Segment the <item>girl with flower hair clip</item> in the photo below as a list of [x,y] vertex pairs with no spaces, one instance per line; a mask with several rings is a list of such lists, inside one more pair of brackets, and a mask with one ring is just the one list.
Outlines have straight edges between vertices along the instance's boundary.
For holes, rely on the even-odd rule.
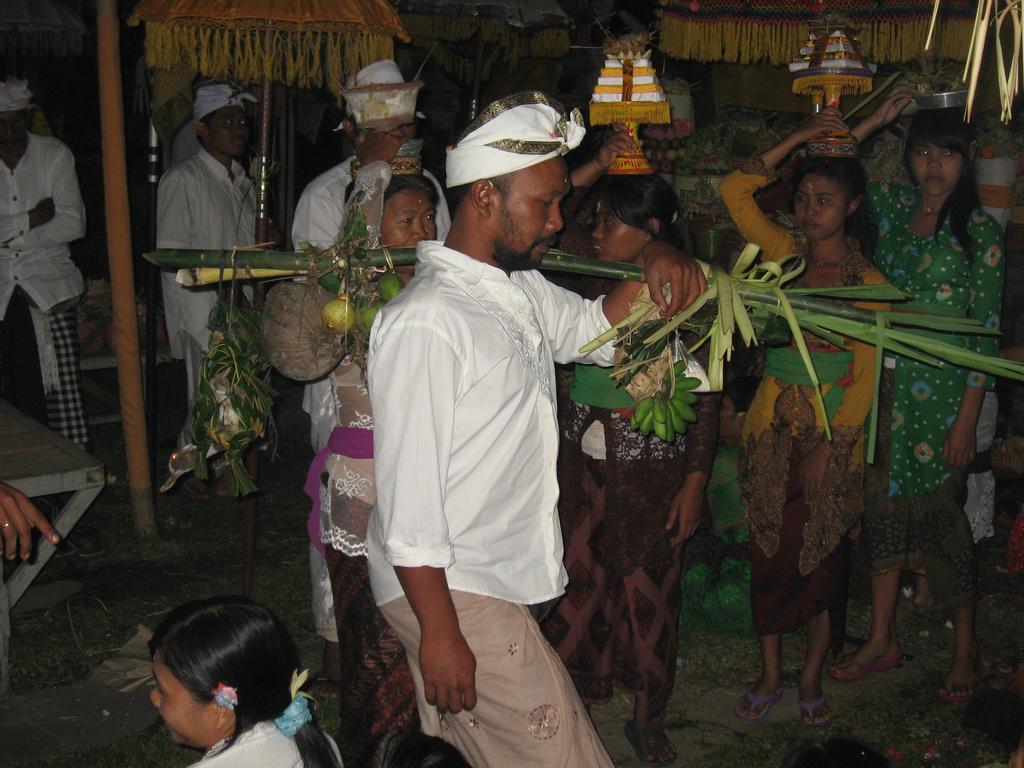
[[150,643],[156,687],[150,696],[174,742],[204,751],[201,764],[215,768],[234,766],[288,768],[341,768],[342,762],[335,742],[318,727],[305,696],[299,691],[308,673],[300,673],[297,649],[284,624],[265,607],[245,598],[225,596],[190,602],[173,609],[157,629]]

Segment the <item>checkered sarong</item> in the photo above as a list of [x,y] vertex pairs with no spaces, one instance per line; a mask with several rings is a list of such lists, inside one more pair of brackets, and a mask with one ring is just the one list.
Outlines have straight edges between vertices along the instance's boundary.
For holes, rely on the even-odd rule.
[[51,328],[59,375],[59,387],[46,396],[47,416],[49,427],[68,439],[88,449],[90,442],[88,423],[83,401],[81,374],[79,362],[80,353],[77,329],[77,312],[73,310],[66,312],[50,312]]

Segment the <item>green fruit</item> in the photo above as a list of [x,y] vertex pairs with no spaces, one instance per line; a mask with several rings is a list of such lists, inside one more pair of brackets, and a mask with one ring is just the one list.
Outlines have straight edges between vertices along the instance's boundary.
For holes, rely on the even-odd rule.
[[650,411],[640,423],[639,430],[643,435],[649,435],[654,428],[655,424],[653,411]]
[[326,302],[321,311],[322,322],[329,329],[341,333],[348,333],[357,322],[357,314],[354,306],[347,296],[341,296]]
[[388,272],[380,276],[378,280],[378,294],[383,301],[387,302],[394,298],[403,289],[403,284],[396,274]]
[[666,423],[668,417],[667,410],[667,405],[665,399],[659,395],[654,398],[654,422],[662,424]]
[[668,402],[668,407],[670,418],[669,420],[675,430],[684,432],[686,423],[681,411],[680,404],[675,400],[670,399]]
[[654,399],[650,397],[646,397],[638,402],[635,410],[635,414],[638,422],[642,423],[648,415],[652,413],[654,405]]
[[383,301],[377,299],[358,310],[357,322],[360,329],[365,332],[369,332],[379,311],[384,305]]
[[696,413],[688,404],[679,403],[678,405],[680,413],[685,421],[691,423],[696,421]]
[[664,441],[668,441],[668,431],[671,427],[665,423],[654,422],[654,434],[660,439]]
[[698,396],[687,390],[683,389],[677,389],[672,399],[680,403],[691,405],[697,402]]
[[684,377],[681,382],[677,382],[677,388],[681,388],[685,390],[692,390],[698,388],[702,383],[700,379],[693,377]]

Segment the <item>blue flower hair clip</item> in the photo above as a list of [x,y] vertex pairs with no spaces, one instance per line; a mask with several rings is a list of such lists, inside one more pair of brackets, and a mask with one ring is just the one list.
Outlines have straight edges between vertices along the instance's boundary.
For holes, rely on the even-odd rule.
[[304,670],[300,675],[297,670],[292,673],[290,692],[292,697],[290,702],[281,715],[274,719],[275,726],[286,736],[294,737],[301,728],[312,720],[312,715],[310,711],[306,695],[300,691],[308,676],[308,670]]
[[214,700],[217,705],[228,710],[233,711],[236,707],[238,703],[237,689],[222,682],[221,682],[212,691]]

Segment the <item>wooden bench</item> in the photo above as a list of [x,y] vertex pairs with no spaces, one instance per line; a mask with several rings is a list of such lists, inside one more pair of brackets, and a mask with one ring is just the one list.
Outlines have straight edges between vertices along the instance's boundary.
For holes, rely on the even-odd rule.
[[[104,486],[105,474],[101,463],[76,445],[18,411],[5,401],[0,400],[0,479],[24,492],[28,497],[70,493],[69,497],[52,522],[62,538],[68,535]],[[45,566],[54,553],[55,546],[44,538],[39,538],[34,560],[18,564],[6,583],[0,566],[0,698],[8,696],[10,683],[9,674],[10,612]]]

